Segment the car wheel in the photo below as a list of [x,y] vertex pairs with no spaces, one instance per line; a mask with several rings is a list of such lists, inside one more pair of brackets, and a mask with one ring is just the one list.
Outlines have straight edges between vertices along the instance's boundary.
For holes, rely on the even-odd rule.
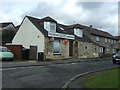
[[113,63],[116,64],[116,62],[117,61],[113,60]]

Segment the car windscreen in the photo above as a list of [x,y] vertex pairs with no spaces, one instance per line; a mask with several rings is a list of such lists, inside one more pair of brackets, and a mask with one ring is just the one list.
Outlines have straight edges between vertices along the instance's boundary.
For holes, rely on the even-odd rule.
[[119,55],[120,57],[120,50],[119,53],[118,51],[116,55]]
[[0,52],[10,52],[10,50],[6,48],[0,48]]

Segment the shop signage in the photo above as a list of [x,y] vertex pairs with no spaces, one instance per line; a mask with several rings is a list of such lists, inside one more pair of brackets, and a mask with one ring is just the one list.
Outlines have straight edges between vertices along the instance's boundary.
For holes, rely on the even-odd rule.
[[48,32],[48,36],[51,37],[63,38],[68,39],[73,39],[74,41],[75,37],[74,35],[64,34],[60,33]]
[[68,43],[68,39],[64,39],[64,43]]

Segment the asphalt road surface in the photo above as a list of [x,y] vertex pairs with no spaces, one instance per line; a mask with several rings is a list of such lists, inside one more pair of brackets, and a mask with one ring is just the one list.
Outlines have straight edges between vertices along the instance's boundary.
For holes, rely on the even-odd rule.
[[38,66],[22,67],[18,67],[2,69],[2,88],[59,88],[65,83],[75,76],[86,72],[97,70],[105,69],[113,67],[119,67],[119,64],[113,64],[111,60],[104,60],[100,61],[96,61],[82,62],[81,62],[65,64],[57,64],[46,66]]

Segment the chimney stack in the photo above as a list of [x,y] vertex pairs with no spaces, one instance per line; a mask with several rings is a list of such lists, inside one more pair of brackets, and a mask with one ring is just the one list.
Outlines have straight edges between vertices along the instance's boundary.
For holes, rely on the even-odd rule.
[[92,28],[92,25],[89,26]]

